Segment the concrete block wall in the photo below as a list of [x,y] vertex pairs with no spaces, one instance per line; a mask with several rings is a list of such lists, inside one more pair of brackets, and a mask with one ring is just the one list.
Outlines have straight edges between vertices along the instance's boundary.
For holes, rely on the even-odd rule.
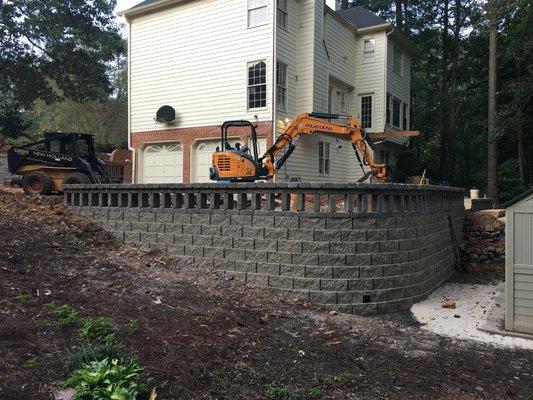
[[414,210],[398,212],[341,213],[327,212],[294,212],[236,209],[210,209],[162,207],[109,207],[81,206],[79,201],[75,209],[126,242],[138,243],[149,249],[156,249],[167,252],[189,264],[223,271],[250,285],[264,287],[287,297],[305,299],[329,309],[358,314],[371,314],[392,312],[407,308],[426,297],[453,272],[455,256],[449,217],[456,238],[461,239],[464,214],[463,208]]
[[4,184],[5,183],[9,183],[10,179],[11,179],[11,175],[8,170],[7,158],[7,154],[5,153],[0,153],[0,185]]

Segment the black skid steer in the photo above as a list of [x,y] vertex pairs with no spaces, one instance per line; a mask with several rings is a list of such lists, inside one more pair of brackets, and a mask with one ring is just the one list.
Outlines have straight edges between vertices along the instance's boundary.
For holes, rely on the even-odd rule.
[[97,157],[94,147],[93,135],[83,133],[66,133],[46,132],[43,140],[11,148],[8,152],[8,167],[10,172],[16,176],[11,182],[20,185],[27,194],[49,194],[53,192],[62,193],[64,184],[104,183],[109,181],[106,175],[105,163]]

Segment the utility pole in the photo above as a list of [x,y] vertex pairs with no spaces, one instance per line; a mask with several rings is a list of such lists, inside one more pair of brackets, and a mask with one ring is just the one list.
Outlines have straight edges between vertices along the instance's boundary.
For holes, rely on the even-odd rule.
[[489,34],[489,57],[488,80],[488,105],[487,132],[488,136],[487,155],[487,196],[493,199],[493,207],[497,209],[499,201],[498,179],[497,172],[497,145],[498,135],[496,131],[497,96],[496,97],[497,83],[497,32],[498,26],[497,9],[496,1],[492,0],[488,6],[488,13],[490,29]]

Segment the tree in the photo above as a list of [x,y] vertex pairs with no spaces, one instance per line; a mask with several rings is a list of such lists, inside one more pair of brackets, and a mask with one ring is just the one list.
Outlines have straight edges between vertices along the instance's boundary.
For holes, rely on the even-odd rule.
[[497,42],[498,20],[495,0],[489,4],[489,22],[490,26],[489,41],[489,64],[488,87],[488,107],[487,130],[488,134],[487,149],[487,193],[488,197],[493,199],[494,207],[497,207],[499,200],[497,167],[498,163],[497,146],[497,142],[498,138],[496,122],[497,104],[496,92],[497,78]]
[[104,97],[113,90],[107,72],[107,64],[125,49],[114,18],[113,11],[116,4],[116,0],[3,0],[0,5],[0,92],[11,95],[13,99],[28,108],[37,99],[42,99],[48,102],[63,98],[68,98],[79,101]]

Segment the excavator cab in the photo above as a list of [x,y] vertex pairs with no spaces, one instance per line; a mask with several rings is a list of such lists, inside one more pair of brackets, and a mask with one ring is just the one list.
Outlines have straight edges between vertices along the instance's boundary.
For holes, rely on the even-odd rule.
[[[255,127],[250,121],[242,120],[225,121],[221,127],[221,146],[216,149],[212,156],[212,165],[210,168],[210,179],[216,181],[245,182],[251,182],[260,179],[262,168],[258,152],[257,139],[257,133]],[[228,130],[233,127],[250,127],[252,148],[250,150],[246,145],[242,146],[237,142],[233,147],[228,140]]]

